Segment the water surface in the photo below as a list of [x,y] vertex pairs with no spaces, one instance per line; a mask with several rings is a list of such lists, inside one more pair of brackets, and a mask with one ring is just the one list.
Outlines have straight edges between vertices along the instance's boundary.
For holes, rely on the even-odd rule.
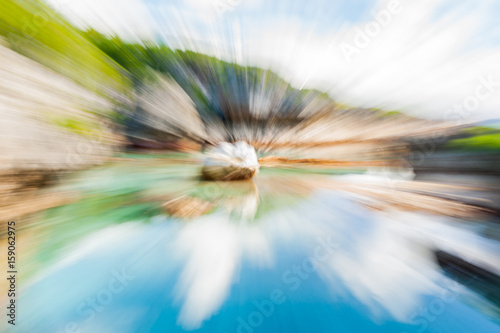
[[351,194],[324,188],[317,184],[333,182],[344,172],[323,169],[319,172],[287,169],[265,169],[252,181],[226,182],[204,182],[199,179],[199,167],[189,155],[173,155],[165,159],[133,158],[82,172],[62,181],[59,190],[79,194],[74,203],[49,210],[23,232],[33,246],[22,258],[22,287],[19,299],[19,330],[25,332],[318,332],[499,332],[498,308],[472,288],[473,280],[456,282],[452,276],[445,275],[436,263],[433,250],[438,244],[462,240],[481,248],[484,240],[474,232],[443,217],[398,211],[381,213],[364,208]]

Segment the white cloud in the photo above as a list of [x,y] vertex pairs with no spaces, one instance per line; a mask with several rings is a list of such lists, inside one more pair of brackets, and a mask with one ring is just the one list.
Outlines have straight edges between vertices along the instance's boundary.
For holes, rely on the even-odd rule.
[[[377,107],[408,112],[420,116],[444,119],[455,104],[474,94],[481,78],[492,77],[494,81],[500,82],[500,47],[490,41],[500,36],[500,29],[494,27],[485,34],[479,30],[486,18],[491,19],[491,0],[478,6],[467,0],[452,3],[447,12],[441,9],[446,0],[401,0],[402,11],[391,16],[390,22],[371,38],[368,47],[358,47],[354,42],[359,30],[364,31],[369,20],[355,25],[347,24],[342,17],[332,15],[331,26],[318,26],[314,19],[300,13],[295,16],[281,12],[261,12],[262,16],[251,10],[266,3],[257,1],[224,0],[235,9],[222,16],[214,16],[212,8],[215,0],[187,0],[179,7],[159,3],[158,13],[166,19],[154,23],[145,4],[139,0],[100,0],[78,1],[74,0],[61,7],[61,11],[78,22],[84,22],[100,30],[114,31],[125,37],[146,38],[156,33],[163,36],[170,45],[191,48],[229,60],[273,69],[298,88],[317,88],[328,91],[335,99],[354,106]],[[481,100],[478,107],[458,117],[465,121],[500,117],[500,88],[486,99]],[[358,49],[349,62],[339,46],[347,42]],[[381,0],[374,9],[389,9],[388,0]]]
[[[486,12],[478,11],[470,12],[468,16],[458,19],[445,16],[438,20],[432,17],[440,1],[408,3],[377,36],[371,38],[368,47],[357,47],[360,53],[354,53],[350,63],[340,49],[341,42],[347,42],[356,47],[354,41],[359,30],[364,30],[367,22],[344,28],[334,33],[320,35],[307,29],[308,25],[302,21],[295,25],[288,17],[284,22],[276,21],[253,32],[246,44],[248,50],[253,51],[252,59],[260,58],[262,67],[269,63],[298,88],[305,83],[305,87],[327,88],[333,97],[349,104],[405,110],[421,116],[443,119],[447,110],[474,93],[481,78],[492,76],[494,81],[500,82],[500,48],[487,48],[467,50],[470,40],[477,37],[475,33]],[[500,105],[500,88],[487,99],[482,100],[477,108],[464,115],[464,120],[498,117]]]
[[184,265],[181,275],[174,289],[177,300],[182,304],[178,318],[178,324],[188,330],[200,328],[202,323],[216,313],[229,295],[232,283],[238,279],[238,271],[243,257],[249,258],[253,264],[265,264],[270,262],[271,250],[264,233],[262,229],[239,225],[222,213],[208,216],[203,216],[183,227],[178,235],[173,248],[173,253],[180,258]]
[[145,3],[140,0],[46,0],[52,7],[69,19],[73,23],[80,28],[91,27],[101,32],[112,34],[117,34],[121,37],[130,40],[153,39],[157,30],[156,22],[151,15]]

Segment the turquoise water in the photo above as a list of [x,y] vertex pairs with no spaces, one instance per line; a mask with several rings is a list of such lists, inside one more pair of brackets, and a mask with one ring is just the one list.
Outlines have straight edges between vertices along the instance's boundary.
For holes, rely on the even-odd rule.
[[[31,227],[37,236],[30,255],[24,258],[23,277],[19,300],[18,332],[289,332],[500,332],[495,307],[467,287],[444,275],[434,261],[427,242],[420,229],[406,223],[411,220],[436,218],[413,214],[389,216],[367,210],[344,192],[317,188],[318,182],[334,182],[337,172],[308,173],[303,170],[263,169],[253,181],[217,183],[198,180],[199,166],[186,155],[163,159],[136,159],[102,166],[63,180],[58,190],[62,193],[78,193],[79,197],[74,203],[45,211]],[[162,204],[180,199],[174,208]],[[203,212],[193,213],[200,206]]]

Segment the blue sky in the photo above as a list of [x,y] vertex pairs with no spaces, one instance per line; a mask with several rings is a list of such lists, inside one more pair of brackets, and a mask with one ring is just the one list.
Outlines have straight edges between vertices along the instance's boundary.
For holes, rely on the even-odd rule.
[[[53,4],[63,3],[56,8],[79,26],[91,26],[104,32],[115,33],[129,40],[152,40],[165,43],[175,48],[192,49],[242,64],[271,68],[298,88],[316,88],[327,92],[340,102],[356,106],[376,107],[407,112],[422,117],[466,122],[500,117],[500,88],[496,84],[500,79],[500,25],[497,18],[500,13],[500,1],[492,0],[350,0],[286,1],[282,0],[74,0],[47,0]],[[476,101],[476,92],[485,81],[493,82],[494,88],[487,97]],[[389,13],[389,21],[384,27],[373,15],[385,15],[394,3],[399,10]]]

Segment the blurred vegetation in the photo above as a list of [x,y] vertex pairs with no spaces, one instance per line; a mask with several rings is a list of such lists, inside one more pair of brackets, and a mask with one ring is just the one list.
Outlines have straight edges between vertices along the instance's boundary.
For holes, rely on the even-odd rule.
[[500,130],[494,128],[483,126],[475,126],[463,130],[458,134],[462,137],[451,140],[446,143],[445,148],[450,150],[473,151],[500,151]]
[[399,111],[387,111],[377,110],[381,112],[381,117],[391,117],[403,114]]
[[[301,113],[313,101],[336,106],[342,108],[341,104],[334,103],[327,94],[314,90],[297,90],[271,70],[234,64],[206,55],[191,51],[174,50],[165,45],[146,42],[132,43],[123,40],[117,36],[106,35],[92,29],[84,31],[74,27],[59,15],[56,10],[37,0],[1,0],[0,5],[0,35],[7,41],[10,48],[73,80],[86,88],[112,99],[119,105],[111,91],[130,96],[156,80],[159,74],[172,78],[187,94],[193,101],[202,121],[206,123],[216,118],[229,128],[235,122],[252,120],[255,116],[250,113],[252,91],[266,95],[274,104],[272,114],[264,115],[269,123],[275,116],[282,124],[289,120],[300,121]],[[500,149],[500,135],[498,130],[482,126],[465,130],[462,137],[449,141],[446,145],[446,149],[485,150]],[[48,121],[79,134],[92,134],[95,125],[74,119],[69,114],[67,118],[53,119]],[[111,112],[105,116],[121,124],[130,124],[141,113],[132,105],[128,105],[125,112]],[[393,117],[402,115],[399,111],[372,109],[382,117]]]
[[[144,124],[141,120],[141,112],[131,99],[130,104],[127,99],[146,88],[162,75],[172,78],[187,94],[194,103],[202,121],[206,123],[216,119],[229,128],[234,122],[245,121],[253,117],[250,111],[251,90],[264,94],[271,100],[278,101],[273,117],[295,119],[313,97],[332,102],[327,95],[316,91],[294,89],[287,82],[271,71],[253,67],[244,67],[192,51],[173,50],[166,46],[147,42],[139,43],[129,43],[116,36],[105,35],[95,30],[83,31],[74,27],[56,12],[57,8],[52,8],[38,0],[21,1],[17,0],[0,1],[0,34],[7,42],[9,48],[71,79],[85,88],[111,99],[115,106],[113,110],[103,110],[96,116],[103,116],[113,121],[130,127],[132,123]],[[77,134],[89,133],[92,126],[68,113],[67,117],[56,119],[49,118],[48,121]],[[123,100],[119,95],[128,96]]]
[[88,120],[84,121],[80,118],[76,119],[68,117],[55,116],[49,115],[47,121],[59,127],[65,128],[67,130],[73,133],[90,137],[92,137],[103,131],[102,126],[96,122]]
[[465,135],[474,136],[478,136],[492,134],[499,133],[500,131],[497,129],[489,127],[483,126],[475,126],[473,127],[467,128],[462,130],[462,131]]
[[[141,112],[132,100],[128,102],[128,98],[147,87],[162,75],[172,78],[187,94],[195,104],[196,110],[203,122],[208,123],[215,119],[223,124],[231,132],[231,126],[236,122],[245,122],[256,117],[250,112],[252,91],[261,94],[274,104],[272,114],[263,114],[258,117],[273,118],[290,121],[297,121],[301,112],[313,101],[321,100],[325,103],[333,103],[328,95],[314,90],[298,90],[270,70],[241,66],[192,51],[173,50],[164,45],[145,42],[139,43],[129,43],[116,36],[105,35],[93,29],[85,31],[75,28],[52,8],[38,0],[21,1],[17,0],[5,0],[0,3],[0,34],[7,42],[11,49],[73,80],[85,88],[111,99],[116,107],[108,112],[102,112],[97,116],[105,116],[113,121],[131,127],[136,123],[144,124],[141,120]],[[93,126],[74,119],[71,114],[67,118],[55,120],[57,125],[76,133],[86,133]],[[128,96],[124,100],[119,95]]]
[[[327,94],[318,91],[305,89],[301,90],[295,89],[288,83],[272,71],[253,67],[246,67],[231,63],[206,55],[191,51],[172,50],[165,45],[158,45],[150,43],[129,43],[116,36],[107,36],[95,30],[81,31],[85,37],[112,59],[126,70],[136,89],[140,88],[155,78],[155,73],[164,74],[174,79],[193,100],[202,119],[217,117],[226,122],[229,116],[233,122],[237,117],[248,115],[250,94],[251,89],[260,90],[263,85],[270,91],[279,89],[283,93],[282,104],[280,108],[283,117],[297,115],[309,101],[313,97],[321,99],[327,102],[332,102]],[[228,109],[235,110],[233,114],[228,114]]]
[[131,86],[127,77],[122,74],[119,66],[85,38],[77,29],[73,27],[51,8],[40,1],[34,0],[23,1],[13,0],[1,0],[0,5],[0,36],[4,37],[11,49],[32,59],[73,80],[88,89],[102,94],[104,89],[111,89],[123,92]]

